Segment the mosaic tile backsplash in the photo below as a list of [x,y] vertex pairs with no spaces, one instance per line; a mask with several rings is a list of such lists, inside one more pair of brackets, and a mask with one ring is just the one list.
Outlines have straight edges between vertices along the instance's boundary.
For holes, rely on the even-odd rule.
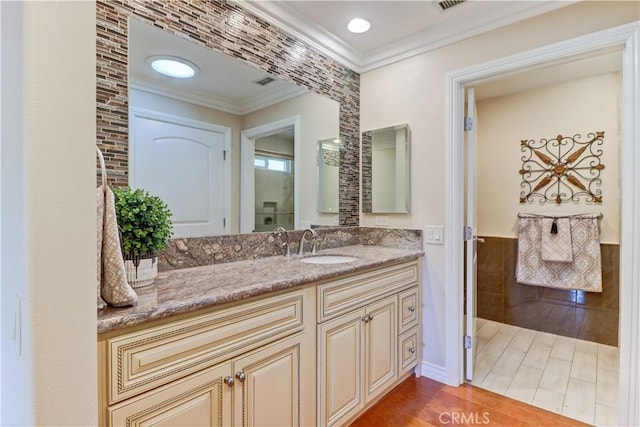
[[226,54],[255,66],[282,79],[308,88],[340,103],[340,135],[342,142],[340,150],[339,203],[339,223],[343,226],[357,226],[359,222],[359,103],[360,75],[356,73],[283,32],[269,23],[246,12],[238,5],[223,1],[179,0],[168,1],[154,0],[96,0],[97,30],[97,143],[103,152],[108,170],[109,184],[119,186],[128,185],[128,22],[130,18],[138,19],[203,46]]
[[[206,237],[172,239],[167,247],[159,256],[158,271],[164,271],[237,261],[248,260],[285,254],[285,248],[281,245],[288,241],[291,254],[297,254],[303,230],[283,232],[279,237],[276,233],[268,232]],[[422,230],[356,227],[330,227],[317,229],[317,249],[322,250],[354,245],[363,245],[382,246],[401,249],[422,250]],[[310,240],[306,238],[305,253],[310,252],[312,244]]]

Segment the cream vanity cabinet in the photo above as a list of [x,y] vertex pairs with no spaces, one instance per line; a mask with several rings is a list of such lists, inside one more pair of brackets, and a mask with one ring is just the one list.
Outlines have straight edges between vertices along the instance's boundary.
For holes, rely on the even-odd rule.
[[417,365],[419,342],[419,302],[420,262],[416,260],[382,268],[321,284],[317,286],[318,313],[318,425],[323,426],[341,425],[351,420],[406,376]]
[[99,338],[100,423],[109,426],[185,426],[189,425],[208,426],[303,426],[315,424],[315,374],[315,287],[306,288],[214,309],[198,315],[157,322],[153,325],[103,334]]

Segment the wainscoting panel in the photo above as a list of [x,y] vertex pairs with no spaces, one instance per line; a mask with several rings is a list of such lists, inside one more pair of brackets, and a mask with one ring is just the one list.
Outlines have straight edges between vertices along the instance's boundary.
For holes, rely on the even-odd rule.
[[478,317],[525,328],[577,338],[614,346],[618,346],[619,290],[619,245],[609,244],[601,244],[603,276],[603,293],[595,293],[573,290],[563,290],[519,284],[515,282],[515,270],[517,254],[517,238],[484,237],[485,243],[478,243],[478,256],[477,273],[478,279],[477,300],[477,309]]

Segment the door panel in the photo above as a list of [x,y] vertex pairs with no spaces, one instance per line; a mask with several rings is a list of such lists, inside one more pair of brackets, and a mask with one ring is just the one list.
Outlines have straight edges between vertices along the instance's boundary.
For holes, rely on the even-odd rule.
[[365,383],[366,401],[368,402],[386,389],[387,386],[394,382],[397,377],[396,351],[397,347],[397,296],[393,295],[367,307],[368,322],[365,328],[365,358],[366,362]]
[[109,426],[121,426],[125,425],[134,427],[161,426],[173,426],[177,427],[196,426],[231,426],[231,389],[223,382],[225,377],[231,373],[231,363],[224,363],[185,378],[169,385],[146,393],[109,408]]
[[477,127],[475,113],[475,102],[474,89],[467,90],[467,122],[472,124],[466,133],[467,147],[467,179],[466,192],[467,196],[466,205],[467,209],[466,216],[466,223],[472,238],[466,241],[466,334],[465,342],[466,354],[466,380],[473,380],[473,369],[475,350],[476,290],[477,286],[476,267],[477,258],[476,199],[476,178],[475,174],[476,168],[476,137]]
[[133,159],[132,186],[145,189],[162,198],[173,212],[172,220],[174,224],[174,237],[182,237],[223,234],[225,230],[224,222],[226,185],[224,166],[225,133],[191,127],[146,117],[134,116],[135,121],[132,142]]
[[319,328],[319,357],[320,363],[318,380],[320,385],[319,403],[319,426],[329,426],[335,424],[355,413],[364,407],[364,397],[362,393],[362,383],[363,361],[362,344],[365,309],[361,309],[321,324]]
[[237,359],[233,363],[236,382],[234,388],[234,413],[233,424],[239,426],[301,426],[300,411],[300,369],[301,361],[300,336],[296,335]]

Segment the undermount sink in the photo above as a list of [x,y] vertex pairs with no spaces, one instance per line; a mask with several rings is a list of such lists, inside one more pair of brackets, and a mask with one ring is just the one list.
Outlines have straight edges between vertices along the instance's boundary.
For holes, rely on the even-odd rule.
[[300,259],[301,262],[312,264],[336,264],[352,262],[357,260],[358,258],[350,256],[336,255],[312,255]]

